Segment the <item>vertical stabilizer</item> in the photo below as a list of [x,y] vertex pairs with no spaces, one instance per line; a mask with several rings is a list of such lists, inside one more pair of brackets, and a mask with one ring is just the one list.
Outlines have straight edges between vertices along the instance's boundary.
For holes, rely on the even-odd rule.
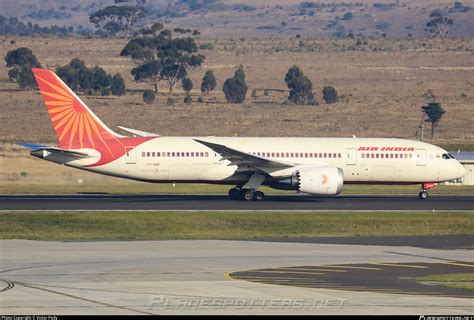
[[33,72],[41,92],[61,146],[72,148],[73,145],[77,148],[96,148],[97,143],[105,143],[104,141],[110,139],[116,139],[121,136],[115,133],[102,122],[72,90],[53,72],[47,69],[33,68]]

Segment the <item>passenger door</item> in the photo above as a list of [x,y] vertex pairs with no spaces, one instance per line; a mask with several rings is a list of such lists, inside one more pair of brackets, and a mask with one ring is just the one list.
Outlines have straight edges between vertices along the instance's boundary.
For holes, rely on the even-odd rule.
[[136,149],[135,147],[125,147],[125,152],[126,150],[125,157],[125,163],[128,164],[135,164],[137,160]]
[[352,149],[346,149],[346,164],[349,165],[356,165],[357,163],[357,153],[356,149],[350,148]]
[[416,158],[416,162],[417,166],[425,166],[427,161],[426,152],[426,150],[424,149],[416,149],[415,154]]

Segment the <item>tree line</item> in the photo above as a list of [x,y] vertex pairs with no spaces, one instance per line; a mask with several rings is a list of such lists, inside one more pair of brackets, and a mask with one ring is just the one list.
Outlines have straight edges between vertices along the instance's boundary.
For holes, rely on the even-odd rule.
[[[107,74],[103,68],[97,66],[91,67],[87,67],[83,61],[77,58],[73,58],[69,64],[56,68],[56,74],[73,90],[83,92],[90,95],[99,94],[103,96],[114,95],[124,95],[126,91],[125,83],[121,75],[118,73],[114,75]],[[31,69],[43,67],[37,58],[29,48],[23,47],[7,52],[5,59],[8,70],[8,75],[10,80],[17,82],[21,89],[30,89],[37,88],[37,84]]]
[[[68,27],[63,26],[53,25],[49,27],[42,27],[35,23],[29,22],[25,23],[21,21],[16,17],[6,17],[0,14],[0,35],[8,35],[29,36],[42,35],[65,36],[75,31],[72,26]],[[79,30],[77,31],[80,35],[80,32],[86,30]]]
[[[190,92],[193,88],[193,83],[188,76],[190,72],[200,67],[205,59],[204,55],[198,53],[198,47],[191,37],[172,38],[172,32],[159,26],[154,25],[145,35],[132,39],[122,50],[121,55],[131,57],[137,65],[130,72],[136,81],[147,83],[154,86],[154,91],[147,90],[144,94],[144,101],[150,103],[155,100],[156,95],[159,91],[159,82],[166,81],[168,88],[168,98],[171,98],[175,88],[180,82],[185,94],[184,102],[188,104],[192,102]],[[112,75],[108,74],[100,66],[88,67],[80,58],[73,58],[69,64],[57,68],[55,73],[73,90],[88,94],[113,95],[124,95],[126,91],[125,82],[119,73]],[[41,65],[37,58],[29,48],[22,47],[17,49],[9,51],[5,57],[9,78],[17,82],[21,89],[35,88],[37,84],[30,68],[40,68]],[[288,101],[298,105],[308,105],[317,104],[312,91],[312,83],[297,66],[292,66],[284,78],[289,90]],[[241,64],[235,72],[234,76],[225,80],[222,88],[226,101],[233,104],[244,103],[249,88],[246,83],[244,68]],[[207,70],[202,79],[200,88],[201,94],[209,94],[217,88],[217,80],[212,70]],[[337,92],[332,86],[323,88],[323,99],[328,103],[337,103]]]

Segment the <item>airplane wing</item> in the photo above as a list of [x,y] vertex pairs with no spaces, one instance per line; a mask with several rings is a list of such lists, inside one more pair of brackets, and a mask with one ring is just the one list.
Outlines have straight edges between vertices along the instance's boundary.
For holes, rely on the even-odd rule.
[[148,137],[159,137],[159,134],[151,133],[134,129],[127,128],[122,126],[118,126],[119,128],[123,130],[131,133],[137,136]]
[[241,151],[223,145],[200,140],[198,139],[193,139],[197,142],[203,144],[222,156],[222,160],[226,160],[230,161],[229,166],[233,165],[237,165],[239,167],[238,171],[248,171],[252,169],[256,171],[265,171],[265,169],[283,169],[292,167],[297,165],[297,164],[284,161],[280,161],[272,160]]

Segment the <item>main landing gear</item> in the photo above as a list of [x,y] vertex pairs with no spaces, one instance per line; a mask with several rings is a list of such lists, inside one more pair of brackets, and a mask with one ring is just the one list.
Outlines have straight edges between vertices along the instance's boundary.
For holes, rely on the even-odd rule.
[[236,200],[241,200],[250,201],[254,200],[256,201],[260,201],[264,199],[264,193],[260,191],[250,189],[235,187],[231,189],[230,189],[228,194],[231,199]]
[[421,186],[421,190],[419,194],[419,198],[423,200],[427,199],[429,196],[427,190],[431,189],[435,187],[435,184],[433,183],[423,183]]
[[265,179],[264,175],[257,173],[253,173],[250,177],[247,183],[241,187],[237,186],[229,190],[229,197],[234,200],[240,200],[251,201],[253,200],[260,201],[264,199],[264,193],[260,191],[257,191],[257,189],[262,183]]

